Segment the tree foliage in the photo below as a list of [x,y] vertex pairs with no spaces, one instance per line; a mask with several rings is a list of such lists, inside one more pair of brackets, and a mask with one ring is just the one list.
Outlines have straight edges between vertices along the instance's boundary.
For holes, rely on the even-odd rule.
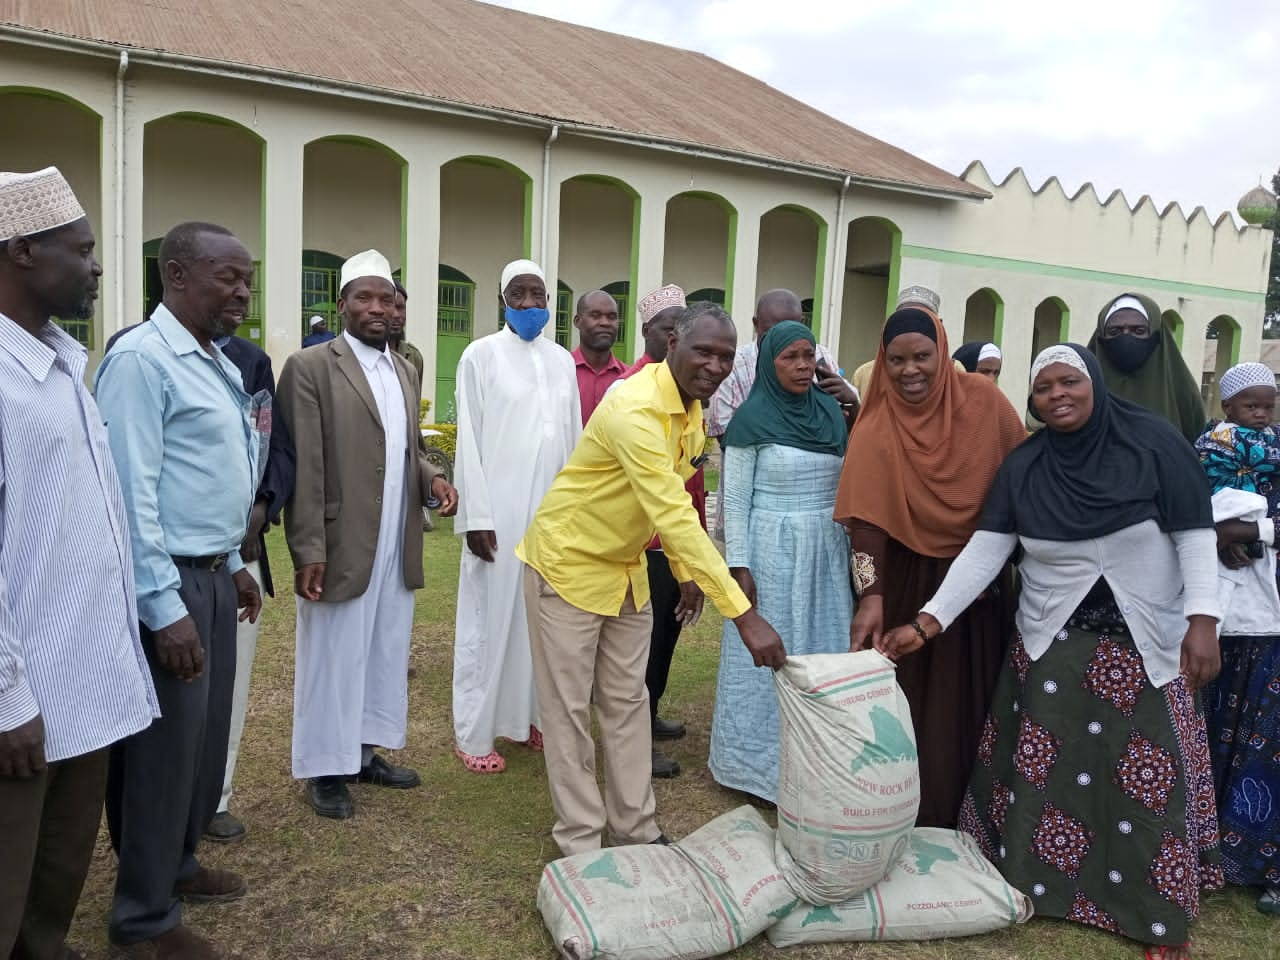
[[[1271,339],[1280,339],[1280,206],[1267,225],[1273,232],[1273,243],[1270,260],[1264,319],[1264,337]],[[1280,197],[1280,170],[1272,179],[1272,192]]]

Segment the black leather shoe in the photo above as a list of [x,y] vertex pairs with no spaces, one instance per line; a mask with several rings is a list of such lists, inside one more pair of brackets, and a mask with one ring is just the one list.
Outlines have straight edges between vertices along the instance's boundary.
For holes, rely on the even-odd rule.
[[410,768],[394,766],[381,756],[375,753],[371,761],[356,774],[349,777],[349,781],[369,784],[396,789],[408,789],[420,786],[421,780],[416,771]]
[[677,761],[654,749],[652,753],[652,776],[656,778],[669,779],[678,776],[681,769]]
[[246,829],[243,823],[233,815],[228,812],[223,812],[215,815],[204,831],[204,839],[214,842],[223,843],[232,843],[242,840],[246,834]]
[[672,841],[663,833],[661,832],[657,838],[650,842],[651,845],[659,845],[668,846],[672,845]]
[[677,721],[669,721],[657,716],[652,723],[652,735],[654,740],[674,740],[682,738],[686,735],[686,727],[684,723]]
[[354,802],[345,783],[345,777],[338,775],[313,778],[307,781],[306,791],[307,799],[317,815],[335,819],[347,819],[354,815]]

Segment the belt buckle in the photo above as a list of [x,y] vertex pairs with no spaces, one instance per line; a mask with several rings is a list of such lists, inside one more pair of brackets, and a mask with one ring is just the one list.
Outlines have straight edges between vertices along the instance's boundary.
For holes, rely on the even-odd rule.
[[212,572],[216,572],[222,568],[227,562],[228,555],[224,553],[224,554],[215,555],[208,569]]

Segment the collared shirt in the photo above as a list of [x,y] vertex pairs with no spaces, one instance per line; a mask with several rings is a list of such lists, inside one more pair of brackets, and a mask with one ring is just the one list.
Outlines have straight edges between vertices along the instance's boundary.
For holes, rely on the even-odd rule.
[[[710,401],[707,412],[707,434],[717,439],[723,436],[733,415],[745,400],[755,382],[758,353],[758,345],[754,340],[737,348],[732,370]],[[819,343],[816,347],[816,360],[831,370],[838,370],[838,366],[827,348]]]
[[650,598],[644,553],[655,532],[660,535],[677,581],[695,581],[725,617],[739,617],[751,606],[700,523],[684,485],[696,470],[690,461],[701,454],[706,441],[699,401],[684,402],[667,363],[648,365],[611,392],[588,423],[577,446],[541,504],[515,554],[535,569],[563,599],[583,610],[603,616],[619,615],[629,588],[638,609]]
[[395,348],[396,352],[405,359],[409,361],[410,365],[415,369],[418,375],[420,386],[424,373],[424,360],[420,351],[413,345],[403,338]]
[[260,443],[251,421],[251,398],[244,392],[241,374],[216,346],[210,355],[163,304],[149,319],[118,341],[96,371],[94,391],[105,422],[128,513],[140,619],[153,630],[173,624],[188,614],[179,594],[180,577],[171,557],[228,554],[228,567],[234,572],[244,567],[239,555],[255,493]]
[[572,351],[571,355],[575,362],[583,425],[584,427],[612,384],[626,376],[627,367],[611,353],[605,367],[598,371],[589,364],[579,347]]
[[52,762],[86,754],[146,728],[160,712],[139,636],[127,520],[100,413],[83,382],[87,359],[86,350],[52,323],[46,323],[36,338],[0,313],[0,725],[0,731],[11,731],[40,713],[45,724],[45,757]]
[[403,514],[403,499],[407,478],[407,441],[408,429],[404,404],[404,394],[389,350],[385,348],[380,351],[358,340],[345,330],[343,335],[363,371],[375,401],[385,437],[384,452],[384,487],[381,501],[384,519],[393,518],[397,526]]
[[[706,510],[707,493],[705,485],[704,470],[700,466],[686,484],[686,488],[698,514],[700,523],[704,530],[707,529]],[[624,374],[624,379],[629,378],[645,367],[656,362],[646,353]],[[647,549],[652,550],[662,550],[661,537],[655,536],[649,545]]]

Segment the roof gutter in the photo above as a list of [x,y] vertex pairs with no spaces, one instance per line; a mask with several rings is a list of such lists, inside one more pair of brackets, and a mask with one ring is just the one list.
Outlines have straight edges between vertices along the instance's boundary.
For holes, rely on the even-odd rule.
[[[834,232],[833,236],[832,253],[827,286],[827,306],[823,324],[823,330],[829,332],[833,327],[836,298],[836,276],[840,265],[837,261],[847,239],[847,233],[842,226],[847,192],[851,184],[852,177],[846,176],[838,194],[835,218],[832,228]],[[839,343],[828,343],[827,346],[832,347],[834,352],[838,353]]]
[[[132,63],[151,64],[197,73],[329,95],[337,94],[362,101],[425,110],[448,115],[490,120],[543,130],[553,118],[504,109],[469,105],[430,96],[385,91],[352,82],[321,78],[307,78],[286,70],[227,62],[95,40],[90,40],[9,24],[0,24],[0,38],[31,46],[116,59],[119,51],[128,48]],[[702,146],[677,140],[627,132],[586,124],[560,121],[555,124],[563,131],[593,138],[825,180],[839,184],[847,178],[855,185],[938,199],[961,199],[979,202],[988,197],[964,191],[934,188],[855,174],[828,167],[761,158],[750,154]]]
[[122,325],[125,315],[125,265],[128,258],[123,255],[125,244],[125,191],[124,184],[125,162],[125,77],[130,61],[128,50],[120,49],[115,84],[114,171],[115,184],[114,225],[114,246],[112,257],[114,262],[115,316],[117,326]]

